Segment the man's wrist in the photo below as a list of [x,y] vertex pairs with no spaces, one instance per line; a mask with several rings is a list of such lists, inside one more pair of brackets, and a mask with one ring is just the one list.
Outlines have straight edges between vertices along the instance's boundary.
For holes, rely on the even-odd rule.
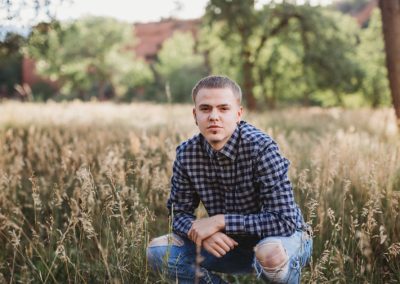
[[219,214],[214,216],[216,218],[217,224],[219,231],[221,231],[225,229],[225,218],[223,214]]

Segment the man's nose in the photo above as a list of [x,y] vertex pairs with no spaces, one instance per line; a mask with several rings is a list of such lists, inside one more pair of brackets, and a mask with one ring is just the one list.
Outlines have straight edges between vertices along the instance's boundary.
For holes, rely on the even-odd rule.
[[218,111],[216,110],[212,110],[210,113],[209,119],[212,120],[217,120],[219,116],[218,115]]

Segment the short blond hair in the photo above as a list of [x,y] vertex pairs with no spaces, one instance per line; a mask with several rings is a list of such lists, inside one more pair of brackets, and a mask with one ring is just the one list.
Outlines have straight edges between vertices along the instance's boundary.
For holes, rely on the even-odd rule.
[[198,93],[201,89],[224,88],[230,88],[235,96],[238,100],[240,104],[242,100],[242,92],[240,86],[234,81],[228,77],[227,76],[219,75],[211,75],[206,77],[205,77],[198,81],[192,90],[192,98],[195,103],[195,99]]

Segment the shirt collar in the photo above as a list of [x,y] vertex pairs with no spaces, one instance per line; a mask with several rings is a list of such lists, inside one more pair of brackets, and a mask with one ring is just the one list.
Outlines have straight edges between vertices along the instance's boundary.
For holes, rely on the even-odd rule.
[[218,154],[217,153],[223,154],[223,155],[232,160],[236,160],[237,150],[237,146],[239,142],[240,132],[240,126],[242,123],[241,121],[236,127],[233,133],[226,143],[223,147],[223,148],[218,151],[214,150],[212,147],[203,136],[203,144],[207,153],[208,154],[210,158],[214,159]]

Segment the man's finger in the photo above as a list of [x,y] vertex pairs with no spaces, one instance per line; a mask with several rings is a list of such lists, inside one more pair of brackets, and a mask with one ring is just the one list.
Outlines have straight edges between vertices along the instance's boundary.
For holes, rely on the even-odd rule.
[[236,246],[237,245],[239,244],[233,239],[225,234],[223,234],[222,237],[226,243],[230,245],[232,247]]
[[217,246],[212,246],[211,249],[211,253],[217,257],[223,257],[221,256],[225,255],[225,251],[219,247]]
[[191,239],[191,236],[192,230],[191,228],[188,232],[188,238]]
[[210,253],[219,258],[223,256],[217,251],[216,250],[211,248],[209,251]]
[[220,257],[222,256],[212,247],[208,244],[205,244],[204,249],[205,249],[210,253],[219,258]]
[[228,246],[227,247],[228,249],[227,250],[223,247],[217,243],[215,243],[213,247],[215,250],[219,252],[219,254],[223,256],[224,255],[230,250]]
[[239,244],[234,240],[228,236],[224,234],[223,236],[222,234],[222,237],[226,244],[228,244],[231,249],[232,249]]
[[202,244],[203,239],[198,236],[196,236],[194,242],[197,244],[195,245],[201,246]]
[[191,240],[196,243],[196,244],[201,245],[201,242],[202,240],[199,235],[195,230],[193,230],[191,236]]
[[230,245],[229,245],[228,241],[221,237],[222,238],[220,238],[216,240],[216,244],[220,247],[226,252],[230,251],[231,249]]
[[194,240],[195,243],[200,246],[202,245],[203,240],[204,240],[208,237],[204,237],[203,235],[199,233],[195,233]]

